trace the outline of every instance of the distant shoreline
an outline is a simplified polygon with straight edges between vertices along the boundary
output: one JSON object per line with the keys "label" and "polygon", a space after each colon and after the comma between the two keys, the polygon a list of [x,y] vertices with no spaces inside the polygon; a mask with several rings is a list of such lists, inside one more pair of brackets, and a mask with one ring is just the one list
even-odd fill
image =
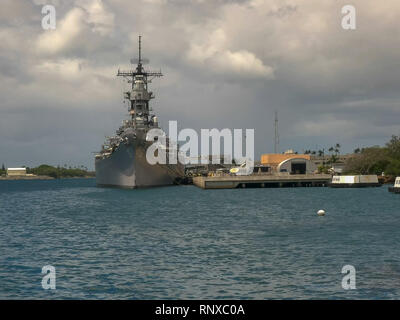
{"label": "distant shoreline", "polygon": [[0,181],[4,181],[21,180],[51,180],[70,179],[85,179],[96,178],[92,176],[88,176],[80,177],[81,176],[73,177],[64,177],[56,178],[48,176],[17,176],[13,177],[0,177]]}

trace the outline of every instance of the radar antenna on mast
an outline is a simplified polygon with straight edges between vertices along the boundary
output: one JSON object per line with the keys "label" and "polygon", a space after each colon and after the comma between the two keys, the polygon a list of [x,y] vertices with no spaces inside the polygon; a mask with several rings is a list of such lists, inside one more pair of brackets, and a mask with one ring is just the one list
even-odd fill
{"label": "radar antenna on mast", "polygon": [[139,35],[139,54],[138,69],[137,67],[138,72],[141,72],[142,70],[141,52],[141,35]]}
{"label": "radar antenna on mast", "polygon": [[[150,60],[146,58],[141,58],[141,61],[142,65],[147,64],[149,64]],[[139,63],[139,59],[137,58],[131,58],[130,61],[131,64],[137,64]]]}
{"label": "radar antenna on mast", "polygon": [[[143,64],[147,63],[150,61],[147,59],[142,59],[141,46],[141,37],[139,34],[139,57],[136,59],[132,59],[129,61],[133,64],[137,64],[136,70],[128,70],[124,71],[118,70],[117,76],[122,76],[126,78],[128,78],[128,82],[133,84],[134,77],[137,75],[143,75],[144,77],[143,81],[144,80],[146,84],[151,81],[152,78],[164,76],[161,72],[161,70],[159,71],[147,71],[143,68]],[[148,77],[151,77],[151,79],[148,80]]]}

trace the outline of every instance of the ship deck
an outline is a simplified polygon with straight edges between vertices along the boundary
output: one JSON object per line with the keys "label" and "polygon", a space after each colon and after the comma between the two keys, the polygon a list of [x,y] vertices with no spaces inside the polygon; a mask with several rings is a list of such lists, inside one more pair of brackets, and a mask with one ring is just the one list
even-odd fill
{"label": "ship deck", "polygon": [[299,174],[295,175],[265,174],[266,175],[258,174],[254,174],[256,175],[242,176],[226,175],[205,177],[201,176],[195,177],[193,179],[193,184],[203,189],[224,189],[245,188],[292,187],[327,187],[331,180],[331,175],[327,174]]}

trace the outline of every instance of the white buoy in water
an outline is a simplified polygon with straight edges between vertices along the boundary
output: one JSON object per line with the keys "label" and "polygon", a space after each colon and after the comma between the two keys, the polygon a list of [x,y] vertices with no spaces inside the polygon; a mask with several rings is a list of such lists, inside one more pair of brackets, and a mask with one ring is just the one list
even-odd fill
{"label": "white buoy in water", "polygon": [[325,215],[325,211],[324,210],[320,210],[316,213],[320,216],[324,216]]}

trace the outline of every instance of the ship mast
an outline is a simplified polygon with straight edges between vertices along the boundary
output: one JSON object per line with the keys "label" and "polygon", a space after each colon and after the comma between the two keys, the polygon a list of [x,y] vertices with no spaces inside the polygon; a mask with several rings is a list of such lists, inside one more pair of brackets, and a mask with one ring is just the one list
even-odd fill
{"label": "ship mast", "polygon": [[[147,90],[147,84],[154,78],[163,76],[161,70],[157,71],[145,71],[143,67],[143,63],[141,53],[141,37],[139,34],[139,56],[137,60],[137,64],[136,70],[118,70],[117,76],[122,76],[128,79],[128,83],[132,83],[132,88],[133,86],[135,76],[139,75],[143,75],[144,77],[145,84]],[[131,61],[133,64],[136,60],[137,59],[131,59]]]}
{"label": "ship mast", "polygon": [[138,59],[131,59],[131,64],[137,63],[136,69],[125,71],[118,70],[117,76],[121,76],[127,79],[128,83],[131,83],[131,91],[126,92],[124,93],[125,99],[130,100],[130,105],[129,112],[132,118],[134,127],[148,127],[156,124],[153,122],[150,114],[149,101],[154,98],[152,92],[147,92],[148,84],[154,78],[163,76],[160,69],[158,72],[154,71],[146,71],[143,67],[144,59],[142,59],[141,44],[141,37],[139,34],[139,42]]}
{"label": "ship mast", "polygon": [[137,72],[142,73],[143,69],[142,67],[141,54],[141,35],[139,35],[139,56],[138,61]]}

